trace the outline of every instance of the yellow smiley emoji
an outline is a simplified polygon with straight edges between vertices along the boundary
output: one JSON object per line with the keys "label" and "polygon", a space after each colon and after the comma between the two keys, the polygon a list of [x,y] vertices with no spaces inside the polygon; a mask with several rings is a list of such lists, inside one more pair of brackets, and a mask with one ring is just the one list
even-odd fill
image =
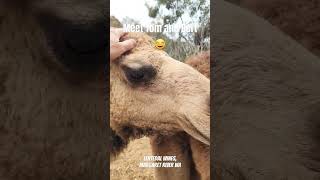
{"label": "yellow smiley emoji", "polygon": [[165,41],[162,39],[157,39],[155,42],[155,47],[160,50],[161,50],[165,48]]}

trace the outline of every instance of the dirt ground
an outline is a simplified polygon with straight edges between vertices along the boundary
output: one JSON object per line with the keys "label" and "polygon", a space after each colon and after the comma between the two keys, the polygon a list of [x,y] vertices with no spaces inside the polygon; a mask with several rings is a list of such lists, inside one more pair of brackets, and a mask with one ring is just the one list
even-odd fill
{"label": "dirt ground", "polygon": [[151,147],[149,142],[149,138],[145,137],[143,138],[132,141],[124,151],[124,152],[119,155],[116,159],[115,161],[111,162],[110,167],[110,179],[113,180],[154,180],[154,168],[143,168],[139,167],[139,163],[142,161],[144,156],[148,155],[152,155]]}

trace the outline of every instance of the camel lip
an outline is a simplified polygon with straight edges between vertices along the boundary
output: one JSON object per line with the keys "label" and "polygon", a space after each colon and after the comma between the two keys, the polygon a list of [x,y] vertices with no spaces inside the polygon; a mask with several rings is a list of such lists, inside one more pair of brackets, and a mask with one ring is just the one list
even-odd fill
{"label": "camel lip", "polygon": [[191,112],[189,108],[187,109],[189,110],[183,109],[182,115],[178,120],[178,122],[181,128],[188,134],[199,141],[206,145],[210,146],[210,110],[204,109],[200,109],[196,112]]}

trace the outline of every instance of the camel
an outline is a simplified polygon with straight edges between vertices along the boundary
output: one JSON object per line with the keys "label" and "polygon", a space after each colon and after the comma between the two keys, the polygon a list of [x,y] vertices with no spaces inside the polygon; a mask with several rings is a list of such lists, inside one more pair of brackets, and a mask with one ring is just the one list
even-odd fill
{"label": "camel", "polygon": [[42,1],[0,1],[0,8],[0,145],[0,179],[5,180],[52,179],[66,180],[75,179],[79,180],[98,179],[107,179],[106,170],[108,161],[107,130],[108,126],[103,117],[105,113],[103,69],[105,63],[107,48],[104,37],[107,38],[105,21],[108,17],[106,11],[107,1],[90,1],[79,4],[75,1],[64,1],[64,5],[55,1],[46,0]]}
{"label": "camel", "polygon": [[[183,163],[185,167],[177,170],[156,168],[156,175],[157,179],[188,179],[195,175],[191,172],[194,165],[201,179],[210,179],[209,160],[210,118],[209,114],[210,94],[210,81],[203,75],[191,67],[170,57],[163,51],[155,49],[151,38],[145,34],[141,33],[129,33],[128,38],[134,38],[137,42],[138,46],[126,55],[110,64],[110,85],[111,89],[110,96],[111,101],[110,108],[110,112],[111,116],[110,123],[111,128],[115,131],[112,143],[116,146],[112,150],[118,151],[127,144],[130,139],[138,138],[144,135],[150,136],[152,148],[155,155],[168,155],[170,152],[177,155],[177,159]],[[192,155],[188,150],[192,150]]]}
{"label": "camel", "polygon": [[191,66],[197,70],[208,78],[210,78],[210,51],[203,51],[205,52],[201,52],[195,55],[189,56],[191,57],[186,58],[185,63]]}
{"label": "camel", "polygon": [[[156,169],[156,175],[157,179],[204,179],[210,179],[210,149],[202,143],[200,143],[194,139],[189,137],[182,133],[171,136],[155,135],[151,137],[151,142],[153,154],[162,155],[173,154],[178,155],[178,159],[184,159],[183,164],[189,164],[189,168],[183,168],[180,172],[175,169]],[[201,52],[195,55],[188,57],[185,61],[185,63],[191,66],[209,79],[210,75],[210,51],[205,52]],[[192,159],[189,157],[192,156]]]}
{"label": "camel", "polygon": [[213,111],[214,117],[212,133],[214,138],[213,151],[213,178],[222,180],[227,179],[288,179],[292,180],[299,179],[320,179],[320,166],[319,157],[320,147],[319,134],[320,130],[319,109],[320,86],[318,82],[320,75],[320,59],[265,20],[244,9],[221,0],[217,0],[212,3],[215,11],[212,23],[214,25],[213,44],[215,64],[212,81],[214,82],[214,100]]}

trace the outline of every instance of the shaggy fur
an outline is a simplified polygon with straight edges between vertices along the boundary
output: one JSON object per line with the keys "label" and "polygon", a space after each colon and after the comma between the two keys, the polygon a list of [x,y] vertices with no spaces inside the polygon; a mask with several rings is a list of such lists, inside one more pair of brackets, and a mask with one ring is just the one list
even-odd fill
{"label": "shaggy fur", "polygon": [[185,61],[185,63],[193,67],[201,73],[207,77],[210,78],[210,51],[204,51],[206,52],[201,52],[195,55],[188,57]]}

